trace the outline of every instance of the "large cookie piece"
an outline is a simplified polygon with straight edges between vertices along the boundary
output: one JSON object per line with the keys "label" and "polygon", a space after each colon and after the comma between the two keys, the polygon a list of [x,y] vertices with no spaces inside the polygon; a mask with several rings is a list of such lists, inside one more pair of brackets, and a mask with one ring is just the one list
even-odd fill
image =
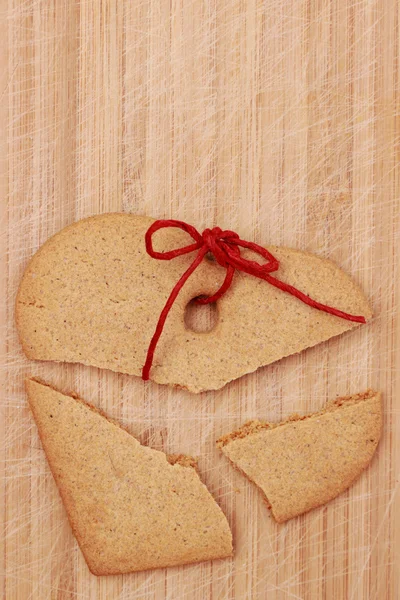
{"label": "large cookie piece", "polygon": [[29,401],[49,464],[63,500],[72,528],[91,571],[97,575],[117,574],[202,561],[230,556],[232,552],[232,536],[225,516],[199,478],[191,458],[182,456],[167,458],[166,454],[141,445],[135,438],[116,424],[100,414],[95,408],[76,398],[63,394],[44,384],[34,380],[28,380],[26,385]]}
{"label": "large cookie piece", "polygon": [[294,416],[282,423],[272,424],[255,421],[245,424],[242,428],[219,439],[217,444],[232,463],[262,490],[277,522],[281,523],[328,502],[347,489],[368,465],[371,460],[380,439],[382,423],[381,396],[378,392],[368,392],[338,399],[328,404],[326,410],[304,417]]}
{"label": "large cookie piece", "polygon": [[[150,258],[145,249],[145,233],[154,220],[147,217],[116,213],[91,217],[69,226],[47,241],[32,258],[22,278],[16,302],[16,320],[24,352],[31,359],[76,362],[140,376],[149,344],[168,296],[180,277],[193,261],[196,252],[167,261]],[[251,275],[236,272],[231,289],[217,302],[218,320],[212,332],[200,333],[186,329],[184,315],[187,304],[199,295],[212,295],[220,287],[226,271],[215,262],[206,258],[185,284],[174,303],[157,346],[150,375],[155,382],[183,387],[194,392],[221,388],[228,382],[284,357],[303,350],[359,325],[310,307],[291,295]],[[294,286],[315,300],[354,315],[371,316],[369,305],[359,287],[332,262],[302,251],[271,247],[271,251],[281,263],[275,277]],[[161,252],[184,246],[193,242],[187,234],[177,229],[163,229],[154,236],[155,249]],[[243,256],[255,257],[245,250]]]}

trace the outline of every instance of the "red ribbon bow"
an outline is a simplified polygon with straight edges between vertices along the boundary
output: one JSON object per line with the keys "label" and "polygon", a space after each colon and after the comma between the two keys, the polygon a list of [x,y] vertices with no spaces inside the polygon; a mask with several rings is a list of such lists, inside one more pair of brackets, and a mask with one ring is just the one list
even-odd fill
{"label": "red ribbon bow", "polygon": [[[264,280],[275,287],[296,297],[304,303],[314,308],[350,321],[366,323],[365,317],[352,315],[332,307],[319,303],[294,287],[270,275],[279,269],[279,261],[266,249],[252,242],[240,239],[237,233],[228,230],[224,231],[217,227],[207,229],[201,234],[192,226],[184,222],[176,220],[158,220],[153,223],[145,234],[145,241],[147,253],[153,258],[161,260],[170,260],[176,257],[196,251],[199,251],[193,262],[180,278],[174,287],[161,313],[154,333],[149,346],[145,363],[142,372],[142,380],[148,380],[155,350],[169,312],[180,291],[189,277],[199,265],[208,252],[212,253],[218,263],[226,269],[226,275],[223,283],[217,292],[210,296],[196,299],[199,304],[206,304],[214,302],[220,298],[231,286],[235,270],[244,272]],[[168,227],[178,228],[188,233],[193,238],[194,243],[181,248],[165,252],[157,252],[153,249],[152,240],[153,234],[159,230]],[[240,251],[240,247],[249,249],[268,261],[262,264],[243,258]]]}

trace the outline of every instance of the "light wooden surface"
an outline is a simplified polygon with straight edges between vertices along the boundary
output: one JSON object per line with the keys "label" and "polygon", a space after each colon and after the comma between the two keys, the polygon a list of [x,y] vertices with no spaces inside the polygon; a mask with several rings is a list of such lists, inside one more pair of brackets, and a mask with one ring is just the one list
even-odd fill
{"label": "light wooden surface", "polygon": [[[398,251],[399,237],[399,6],[397,0],[46,0],[3,0],[0,4],[2,160],[8,158],[8,178],[2,165],[1,248],[2,271],[1,374],[2,415],[0,512],[3,518],[0,596],[10,600],[82,599],[117,600],[261,600],[393,600],[399,595],[399,520],[395,521],[399,484],[399,323],[396,319],[399,289]],[[238,230],[242,237],[261,243],[295,246],[332,258],[357,279],[372,301],[376,317],[370,325],[238,380],[219,392],[195,396],[132,378],[78,366],[39,364],[24,359],[12,320],[15,292],[27,260],[49,236],[74,220],[93,214],[118,210],[187,220],[199,228],[216,224]],[[23,381],[27,373],[41,376],[63,389],[72,389],[126,425],[139,439],[160,450],[198,455],[201,475],[229,518],[235,536],[235,559],[121,577],[96,578],[90,574],[72,535],[25,400]],[[252,417],[278,419],[291,413],[316,410],[337,395],[361,391],[370,386],[384,393],[385,427],[382,442],[370,468],[350,490],[327,506],[280,526],[273,522],[258,490],[232,469],[215,448],[214,439]]]}

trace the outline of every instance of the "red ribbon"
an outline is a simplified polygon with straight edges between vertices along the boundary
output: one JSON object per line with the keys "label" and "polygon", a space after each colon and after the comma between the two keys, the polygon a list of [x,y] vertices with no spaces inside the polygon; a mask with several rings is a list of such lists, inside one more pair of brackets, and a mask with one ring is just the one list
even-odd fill
{"label": "red ribbon", "polygon": [[[214,302],[220,298],[231,286],[235,270],[244,272],[266,281],[275,287],[296,297],[304,303],[314,308],[350,321],[361,323],[367,323],[364,317],[349,314],[335,308],[319,303],[294,287],[274,277],[269,273],[276,272],[279,268],[279,261],[266,249],[252,242],[240,239],[237,233],[228,230],[223,231],[218,227],[207,229],[201,234],[192,226],[184,222],[176,220],[158,220],[153,223],[145,234],[145,241],[147,253],[153,258],[161,260],[168,260],[199,250],[197,255],[189,267],[180,278],[174,287],[161,313],[154,333],[149,346],[145,363],[142,372],[142,380],[148,380],[155,350],[169,312],[180,291],[190,276],[200,264],[207,253],[212,253],[218,263],[226,269],[226,275],[223,283],[217,292],[211,296],[198,298],[197,303],[206,304]],[[188,233],[193,238],[194,243],[177,249],[165,252],[157,252],[153,249],[152,238],[153,234],[161,229],[170,227],[178,228]],[[264,258],[266,262],[262,264],[246,259],[241,256],[240,248],[247,248]]]}

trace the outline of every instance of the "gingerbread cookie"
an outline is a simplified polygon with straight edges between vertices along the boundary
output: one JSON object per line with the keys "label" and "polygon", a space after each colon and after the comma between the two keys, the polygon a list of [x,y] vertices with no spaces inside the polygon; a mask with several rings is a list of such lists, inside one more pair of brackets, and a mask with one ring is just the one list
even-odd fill
{"label": "gingerbread cookie", "polygon": [[[154,219],[118,213],[95,216],[78,222],[66,228],[47,241],[34,256],[27,267],[20,285],[16,303],[17,326],[24,351],[31,359],[76,362],[140,376],[161,313],[174,286],[193,262],[194,252],[176,256],[172,261],[158,260],[146,252],[145,236]],[[221,388],[230,381],[289,355],[296,353],[355,327],[359,324],[315,309],[294,296],[247,272],[235,272],[230,289],[217,300],[218,318],[213,331],[203,333],[187,330],[184,318],[185,308],[194,297],[214,295],[228,274],[222,259],[212,260],[205,258],[187,280],[175,299],[154,353],[149,378],[159,383],[175,385],[196,392]],[[340,310],[370,319],[372,312],[360,288],[332,262],[305,252],[284,248],[269,248],[279,262],[279,268],[274,279],[276,284],[287,284],[301,291],[305,299],[311,298]],[[175,228],[159,230],[152,241],[159,254],[189,245],[193,241],[185,232]],[[241,251],[249,266],[253,255],[247,247]],[[225,248],[233,246],[228,239]]]}
{"label": "gingerbread cookie", "polygon": [[219,439],[217,445],[233,464],[262,490],[271,509],[272,514],[278,524],[328,502],[349,487],[370,462],[380,439],[382,423],[381,394],[369,390],[364,393],[335,400],[328,404],[325,410],[305,417],[294,416],[281,423],[274,424],[251,421],[238,430]]}
{"label": "gingerbread cookie", "polygon": [[199,478],[192,458],[181,456],[168,457],[163,453],[141,445],[134,437],[94,408],[78,398],[65,395],[43,383],[32,379],[26,382],[29,401],[47,458],[65,506],[73,530],[91,572],[97,575],[117,574],[202,561],[232,556],[232,536],[225,516]]}

